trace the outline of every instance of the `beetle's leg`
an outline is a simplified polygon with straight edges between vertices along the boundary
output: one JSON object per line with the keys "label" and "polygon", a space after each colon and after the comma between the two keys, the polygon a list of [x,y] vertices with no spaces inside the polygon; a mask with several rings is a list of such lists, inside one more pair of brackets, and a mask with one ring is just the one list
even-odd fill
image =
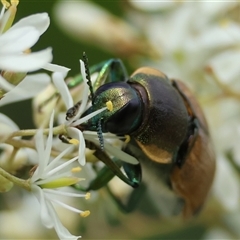
{"label": "beetle's leg", "polygon": [[110,59],[103,64],[100,70],[97,78],[94,84],[94,91],[99,87],[104,84],[106,83],[118,81],[127,81],[128,77],[128,75],[126,69],[124,65],[120,59]]}
{"label": "beetle's leg", "polygon": [[61,135],[60,133],[59,138],[63,143],[70,144],[70,142],[71,138],[66,136],[62,134]]}
{"label": "beetle's leg", "polygon": [[177,166],[181,168],[190,152],[191,152],[192,148],[193,147],[198,135],[199,127],[199,123],[197,119],[197,118],[190,117],[188,132],[187,136],[183,143],[182,143],[174,157],[174,161],[177,165]]}
{"label": "beetle's leg", "polygon": [[[110,181],[112,177],[117,176],[123,181],[134,188],[138,187],[141,181],[141,168],[140,164],[133,165],[123,162],[120,160],[114,160],[112,159],[103,151],[95,144],[89,141],[86,141],[86,147],[87,147],[92,150],[95,150],[94,155],[101,161],[111,170],[113,174],[109,174],[109,175],[101,184],[100,181],[101,177],[99,177],[99,181],[97,178],[96,182],[92,182],[90,185],[91,185],[89,189],[90,191],[90,188],[99,188],[105,185],[109,181]],[[126,174],[126,176],[120,169],[122,165]],[[96,184],[94,183],[98,182],[99,187],[92,186],[91,184]],[[107,170],[102,170],[105,171]]]}
{"label": "beetle's leg", "polygon": [[83,101],[80,101],[78,102],[72,107],[67,110],[66,115],[66,120],[70,120],[71,118],[75,117],[77,113],[82,102]]}
{"label": "beetle's leg", "polygon": [[[139,204],[141,199],[143,199],[143,197],[145,194],[147,189],[145,185],[145,184],[142,183],[139,187],[135,189],[129,194],[128,199],[121,199],[114,194],[111,190],[109,186],[106,187],[108,192],[120,209],[122,211],[126,213],[129,213],[133,211],[137,208]],[[124,200],[126,201],[123,201]]]}
{"label": "beetle's leg", "polygon": [[[111,60],[104,61],[98,64],[94,65],[89,68],[89,71],[91,75],[98,72],[99,74],[97,78],[96,82],[94,85],[94,90],[95,90],[101,85],[107,82],[120,81],[124,81],[127,79],[128,75],[126,70],[121,60],[119,59],[109,59]],[[75,77],[67,84],[69,89],[73,88],[78,85],[81,84],[83,80],[81,75],[78,75]]]}
{"label": "beetle's leg", "polygon": [[[115,175],[109,168],[110,167],[104,166],[101,170],[97,172],[97,176],[90,182],[88,186],[84,188],[78,185],[75,185],[74,187],[79,190],[83,191],[98,190],[103,187],[105,187],[108,183]],[[114,161],[116,165],[120,168],[121,166],[121,162],[118,160],[113,160],[115,159],[111,160]]]}
{"label": "beetle's leg", "polygon": [[[103,151],[96,145],[92,142],[86,141],[86,146],[90,149],[95,151],[93,154],[99,159],[106,164],[98,174],[96,178],[92,181],[91,181],[89,186],[88,187],[84,189],[80,187],[75,187],[86,191],[92,190],[96,190],[99,189],[107,184],[115,175],[117,176],[123,181],[129,185],[135,188],[138,187],[141,180],[141,169],[140,164],[134,165],[126,163],[116,159],[112,159]],[[65,143],[69,144],[71,140],[72,139],[64,135],[59,135],[59,139],[64,143]],[[120,169],[123,166],[124,169],[127,176],[127,177],[124,175]]]}

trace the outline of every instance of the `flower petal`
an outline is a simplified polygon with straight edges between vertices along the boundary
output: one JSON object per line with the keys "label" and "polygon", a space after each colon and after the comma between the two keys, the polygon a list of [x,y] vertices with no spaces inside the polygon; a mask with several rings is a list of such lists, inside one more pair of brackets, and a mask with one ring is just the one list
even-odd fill
{"label": "flower petal", "polygon": [[75,119],[79,118],[82,114],[86,107],[88,100],[88,96],[89,88],[87,84],[86,71],[84,63],[81,59],[80,62],[80,67],[83,80],[84,86],[82,101],[82,102],[77,115],[79,116],[77,117],[75,117]]}
{"label": "flower petal", "polygon": [[53,82],[56,87],[60,93],[61,96],[65,104],[67,109],[68,109],[74,105],[72,97],[64,80],[64,75],[58,72],[54,72],[52,78],[53,78]]}
{"label": "flower petal", "polygon": [[46,63],[48,64],[45,64],[42,68],[46,70],[54,72],[58,72],[62,73],[64,78],[65,78],[67,74],[70,69],[66,67],[59,65],[50,63]]}
{"label": "flower petal", "polygon": [[47,13],[37,13],[39,14],[34,14],[24,18],[19,21],[11,27],[12,30],[16,30],[17,28],[21,28],[25,26],[32,26],[37,29],[40,35],[45,32],[48,27],[50,23],[50,19]]}
{"label": "flower petal", "polygon": [[16,123],[11,120],[13,119],[11,119],[7,116],[1,113],[0,114],[0,123],[6,124],[6,125],[10,126],[10,128],[14,131],[18,131],[19,129],[19,128]]}
{"label": "flower petal", "polygon": [[62,224],[59,219],[58,215],[57,215],[55,210],[51,202],[47,202],[48,210],[51,216],[53,223],[55,229],[58,236],[61,240],[76,240],[80,238],[82,237],[80,236],[75,236],[70,233]]}
{"label": "flower petal", "polygon": [[44,151],[44,147],[43,130],[41,129],[39,129],[36,134],[35,137],[35,143],[36,149],[38,153],[38,166],[34,173],[33,174],[31,178],[31,181],[32,183],[38,180],[42,175],[46,166],[47,166],[48,161],[49,160],[44,157],[45,156]]}
{"label": "flower petal", "polygon": [[50,162],[46,168],[46,171],[49,171],[53,169],[57,166],[60,164],[58,164],[60,159],[67,153],[71,151],[74,147],[72,144],[71,146],[70,146],[63,151],[55,158]]}
{"label": "flower petal", "polygon": [[77,120],[71,124],[71,126],[75,126],[79,125],[84,122],[85,122],[91,118],[97,115],[107,109],[107,107],[104,107],[104,108],[97,110],[92,113],[91,113],[84,117]]}
{"label": "flower petal", "polygon": [[31,27],[26,27],[18,29],[14,31],[10,31],[10,30],[1,35],[0,40],[0,44],[1,48],[0,51],[0,55],[7,54],[16,53],[20,53],[30,48],[36,43],[39,38],[39,33],[35,28]]}
{"label": "flower petal", "polygon": [[41,209],[40,213],[41,217],[41,219],[43,223],[47,228],[51,228],[54,227],[54,223],[52,222],[52,218],[51,214],[48,209],[49,209],[49,207],[45,198],[43,190],[38,186],[36,185],[32,185],[32,192],[38,200],[40,204]]}
{"label": "flower petal", "polygon": [[50,118],[49,125],[49,132],[48,137],[46,143],[46,147],[44,153],[44,158],[46,158],[50,160],[51,151],[53,138],[53,126],[54,114],[54,110],[53,110]]}
{"label": "flower petal", "polygon": [[3,98],[0,101],[0,106],[1,106],[14,102],[28,99],[33,97],[46,88],[50,81],[50,77],[46,74],[32,74],[34,75],[29,75],[24,78],[16,87],[9,92],[5,94]]}
{"label": "flower petal", "polygon": [[78,157],[78,161],[81,165],[85,165],[86,161],[85,156],[85,141],[83,135],[83,133],[79,130],[73,127],[68,127],[67,130],[70,137],[74,138],[79,140]]}
{"label": "flower petal", "polygon": [[51,48],[47,48],[47,49],[32,53],[28,54],[16,54],[5,56],[0,56],[0,68],[5,70],[23,72],[33,71],[37,70],[45,65],[46,63],[51,62],[52,58],[52,50]]}
{"label": "flower petal", "polygon": [[55,174],[59,171],[66,168],[66,167],[78,159],[78,157],[75,157],[67,161],[55,168],[47,172],[47,176],[46,174],[45,178],[49,178],[51,176]]}

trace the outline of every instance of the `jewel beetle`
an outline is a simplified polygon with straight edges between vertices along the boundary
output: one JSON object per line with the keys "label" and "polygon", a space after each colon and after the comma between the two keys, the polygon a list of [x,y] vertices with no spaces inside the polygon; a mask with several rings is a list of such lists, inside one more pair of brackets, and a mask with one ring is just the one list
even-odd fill
{"label": "jewel beetle", "polygon": [[[129,77],[125,68],[121,60],[117,59],[112,59],[95,67],[94,71],[99,71],[98,77],[93,87],[92,104],[86,111],[84,115],[91,113],[105,106],[107,101],[111,101],[113,107],[113,111],[105,111],[95,116],[79,127],[82,131],[86,130],[95,131],[109,132],[120,136],[125,135],[130,135],[130,140],[122,150],[138,159],[140,167],[138,171],[142,171],[142,182],[146,184],[148,193],[154,197],[158,207],[163,215],[173,215],[182,213],[186,217],[192,216],[200,211],[207,197],[214,178],[215,166],[215,157],[207,123],[202,110],[195,97],[184,83],[179,80],[174,79],[170,79],[162,72],[153,68],[147,67],[142,67],[138,69]],[[68,111],[67,115],[72,112]]]}

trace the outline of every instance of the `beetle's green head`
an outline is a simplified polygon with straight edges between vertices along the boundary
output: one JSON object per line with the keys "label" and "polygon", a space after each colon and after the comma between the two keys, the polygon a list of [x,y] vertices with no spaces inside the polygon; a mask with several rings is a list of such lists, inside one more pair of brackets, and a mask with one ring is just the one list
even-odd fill
{"label": "beetle's green head", "polygon": [[116,134],[122,135],[129,134],[139,127],[142,119],[142,102],[140,97],[135,89],[125,82],[111,82],[101,86],[96,90],[92,106],[83,114],[85,115],[105,107],[107,102],[112,103],[112,109],[108,109],[97,115],[89,120],[87,124],[87,130],[97,131],[98,126],[100,121],[101,123],[102,132],[110,132]]}

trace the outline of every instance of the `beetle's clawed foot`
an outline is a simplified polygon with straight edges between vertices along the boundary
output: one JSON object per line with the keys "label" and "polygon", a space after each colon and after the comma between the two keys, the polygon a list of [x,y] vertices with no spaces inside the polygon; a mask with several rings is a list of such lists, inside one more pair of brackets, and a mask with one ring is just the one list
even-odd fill
{"label": "beetle's clawed foot", "polygon": [[66,119],[67,121],[76,116],[77,113],[80,105],[81,105],[81,101],[78,102],[72,107],[67,110],[66,115]]}

